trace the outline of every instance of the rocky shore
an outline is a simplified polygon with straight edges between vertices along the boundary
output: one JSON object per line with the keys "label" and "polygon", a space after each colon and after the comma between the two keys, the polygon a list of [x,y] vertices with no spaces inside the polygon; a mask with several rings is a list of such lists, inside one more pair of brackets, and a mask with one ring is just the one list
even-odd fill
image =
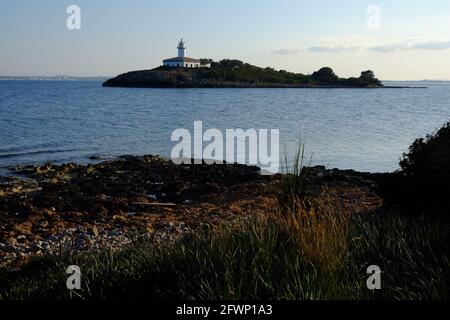
{"label": "rocky shore", "polygon": [[[35,255],[58,254],[67,249],[85,251],[109,248],[114,250],[136,241],[150,240],[156,243],[169,243],[199,231],[206,226],[217,226],[223,222],[238,223],[253,215],[267,214],[274,206],[282,175],[262,176],[259,168],[235,164],[217,165],[175,165],[170,161],[157,156],[122,156],[117,159],[95,164],[82,165],[76,164],[32,166],[18,166],[11,169],[14,175],[0,178],[0,265],[11,264],[21,265]],[[308,169],[308,182],[316,186],[325,186],[337,194],[338,205],[351,213],[371,212],[382,205],[382,200],[378,195],[376,181],[371,175],[352,171],[326,170],[323,166]]]}

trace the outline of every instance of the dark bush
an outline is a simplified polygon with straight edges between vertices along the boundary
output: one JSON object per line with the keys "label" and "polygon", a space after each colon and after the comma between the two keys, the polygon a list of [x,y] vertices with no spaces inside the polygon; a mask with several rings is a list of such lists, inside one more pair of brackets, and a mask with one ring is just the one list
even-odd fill
{"label": "dark bush", "polygon": [[328,67],[325,67],[315,72],[311,75],[311,78],[315,81],[323,83],[331,83],[335,82],[339,79],[332,69]]}
{"label": "dark bush", "polygon": [[244,65],[243,61],[237,60],[228,59],[224,59],[218,62],[212,62],[212,67],[232,68],[235,67],[243,67]]}
{"label": "dark bush", "polygon": [[373,71],[369,70],[362,72],[360,78],[359,77],[360,82],[366,85],[370,85],[379,86],[381,85],[381,81],[375,77],[375,75]]}
{"label": "dark bush", "polygon": [[410,199],[415,201],[419,201],[429,207],[443,206],[450,207],[450,122],[446,124],[434,134],[430,134],[423,138],[419,138],[409,147],[409,151],[404,154],[400,162],[401,172],[405,180],[405,187],[411,192]]}

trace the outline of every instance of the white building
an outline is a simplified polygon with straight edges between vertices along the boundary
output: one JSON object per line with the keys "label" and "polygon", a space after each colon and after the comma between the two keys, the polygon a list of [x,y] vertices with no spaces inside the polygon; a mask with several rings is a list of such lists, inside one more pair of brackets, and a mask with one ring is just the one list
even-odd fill
{"label": "white building", "polygon": [[186,48],[183,40],[182,38],[178,45],[177,50],[178,48],[178,56],[174,58],[168,59],[163,60],[163,66],[168,67],[192,68],[197,68],[204,67],[208,68],[210,67],[210,63],[206,64],[202,64],[200,59],[196,59],[192,58],[186,56]]}

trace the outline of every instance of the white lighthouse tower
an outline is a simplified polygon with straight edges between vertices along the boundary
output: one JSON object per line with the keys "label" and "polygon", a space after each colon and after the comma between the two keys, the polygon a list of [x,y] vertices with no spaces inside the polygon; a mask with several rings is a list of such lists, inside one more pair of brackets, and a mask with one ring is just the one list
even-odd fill
{"label": "white lighthouse tower", "polygon": [[177,48],[178,48],[178,57],[182,58],[186,57],[186,49],[185,44],[183,40],[184,39],[181,39]]}
{"label": "white lighthouse tower", "polygon": [[191,58],[186,56],[186,47],[183,39],[181,39],[177,47],[178,51],[178,57],[163,60],[163,67],[180,68],[208,68],[212,65],[208,62],[204,63],[203,64],[201,59],[197,59]]}

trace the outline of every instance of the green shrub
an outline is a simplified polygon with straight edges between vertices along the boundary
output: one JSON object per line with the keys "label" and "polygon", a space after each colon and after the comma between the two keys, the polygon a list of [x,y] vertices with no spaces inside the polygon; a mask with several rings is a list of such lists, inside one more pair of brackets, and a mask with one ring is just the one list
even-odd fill
{"label": "green shrub", "polygon": [[331,83],[337,83],[335,82],[339,79],[338,77],[331,68],[327,67],[324,67],[319,70],[313,73],[311,76],[312,79],[317,82],[326,84]]}
{"label": "green shrub", "polygon": [[401,172],[405,179],[402,188],[408,192],[412,202],[419,202],[424,206],[431,208],[437,206],[443,206],[448,207],[450,203],[449,190],[450,192],[450,123],[447,123],[434,134],[428,135],[424,138],[417,139],[409,148],[408,152],[404,154],[400,162]]}

